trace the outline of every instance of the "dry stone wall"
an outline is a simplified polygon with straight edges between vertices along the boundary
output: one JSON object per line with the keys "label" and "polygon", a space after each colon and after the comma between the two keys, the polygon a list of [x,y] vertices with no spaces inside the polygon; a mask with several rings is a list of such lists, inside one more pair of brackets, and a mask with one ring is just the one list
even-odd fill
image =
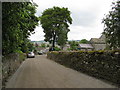
{"label": "dry stone wall", "polygon": [[120,51],[76,51],[74,52],[49,52],[47,55],[48,58],[57,62],[61,64],[76,70],[87,74],[93,76],[97,78],[103,79],[111,82],[119,86],[120,86]]}
{"label": "dry stone wall", "polygon": [[12,54],[8,54],[10,55],[4,56],[2,58],[2,86],[4,87],[5,86],[5,82],[7,82],[8,77],[12,75],[18,68],[25,59],[26,57],[26,55],[22,53],[23,54],[14,53]]}

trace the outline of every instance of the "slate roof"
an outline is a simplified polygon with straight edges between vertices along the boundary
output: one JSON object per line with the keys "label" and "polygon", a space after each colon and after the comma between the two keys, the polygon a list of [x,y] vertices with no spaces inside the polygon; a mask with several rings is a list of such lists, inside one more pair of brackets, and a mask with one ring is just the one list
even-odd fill
{"label": "slate roof", "polygon": [[90,44],[79,44],[79,47],[85,49],[93,49],[93,46]]}
{"label": "slate roof", "polygon": [[105,40],[104,40],[97,38],[91,38],[90,42],[92,43],[105,44]]}

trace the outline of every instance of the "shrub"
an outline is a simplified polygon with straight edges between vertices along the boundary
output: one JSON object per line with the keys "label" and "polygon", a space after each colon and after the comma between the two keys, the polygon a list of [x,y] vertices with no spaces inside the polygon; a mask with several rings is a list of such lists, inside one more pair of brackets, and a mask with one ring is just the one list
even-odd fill
{"label": "shrub", "polygon": [[60,48],[56,46],[55,48],[54,46],[55,51],[60,51],[61,49]]}

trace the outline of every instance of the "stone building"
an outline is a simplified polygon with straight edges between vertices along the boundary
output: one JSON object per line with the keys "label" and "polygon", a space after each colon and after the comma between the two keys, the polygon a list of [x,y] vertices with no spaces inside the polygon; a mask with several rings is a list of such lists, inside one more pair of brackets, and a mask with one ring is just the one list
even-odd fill
{"label": "stone building", "polygon": [[86,51],[90,51],[94,49],[94,47],[90,44],[79,44],[78,47],[79,50]]}
{"label": "stone building", "polygon": [[90,39],[90,43],[94,48],[94,50],[104,50],[106,47],[106,42],[105,35],[101,35],[101,37],[99,38],[92,38]]}

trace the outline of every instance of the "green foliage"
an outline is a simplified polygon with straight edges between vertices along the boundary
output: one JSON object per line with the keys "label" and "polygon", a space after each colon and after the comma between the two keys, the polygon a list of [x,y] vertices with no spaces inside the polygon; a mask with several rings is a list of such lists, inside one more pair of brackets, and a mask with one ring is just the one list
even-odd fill
{"label": "green foliage", "polygon": [[69,51],[73,50],[71,48],[67,48],[68,52]]}
{"label": "green foliage", "polygon": [[20,54],[24,53],[20,50],[15,50],[14,53],[22,53]]}
{"label": "green foliage", "polygon": [[86,44],[90,43],[89,42],[88,40],[84,39],[82,39],[82,41],[81,39],[79,43]]}
{"label": "green foliage", "polygon": [[48,47],[51,45],[47,44],[47,48]]}
{"label": "green foliage", "polygon": [[67,42],[70,44],[70,50],[77,50],[79,43],[76,41],[71,41]]}
{"label": "green foliage", "polygon": [[60,51],[61,49],[60,48],[56,46],[54,49],[56,50],[54,51]]}
{"label": "green foliage", "polygon": [[57,52],[51,52],[47,54],[47,56],[48,58],[53,60],[61,64],[76,70],[87,74],[95,77],[98,78],[110,81],[111,82],[120,86],[120,59],[119,61],[120,55],[120,50],[116,51],[106,51],[100,50],[102,51],[88,51],[90,52],[84,51],[79,51],[65,52],[61,51]]}
{"label": "green foliage", "polygon": [[36,42],[35,45],[36,48],[39,46]]}
{"label": "green foliage", "polygon": [[76,51],[77,50],[77,46],[73,46],[72,48],[67,48],[68,51]]}
{"label": "green foliage", "polygon": [[105,34],[107,41],[107,42],[110,47],[110,48],[115,49],[119,49],[120,47],[120,0],[118,0],[114,3],[113,4],[112,9],[113,10],[109,11],[109,15],[108,13],[105,18],[104,17],[103,22],[105,26],[103,34]]}
{"label": "green foliage", "polygon": [[2,5],[2,51],[3,55],[11,53],[16,51],[17,50],[22,49],[24,48],[20,46],[24,44],[25,44],[26,40],[30,35],[31,32],[32,34],[34,30],[36,25],[38,25],[38,17],[35,16],[35,12],[36,6],[34,5],[30,2],[3,2]]}
{"label": "green foliage", "polygon": [[[45,41],[47,41],[51,43],[52,43],[52,47],[55,47],[55,42],[59,43],[60,45],[64,45],[65,41],[66,43],[67,38],[67,34],[70,30],[68,29],[69,25],[69,23],[72,24],[72,18],[70,16],[70,10],[69,12],[68,8],[52,7],[54,8],[49,8],[47,9],[43,12],[41,17],[40,18],[41,23],[43,30],[44,28],[45,37]],[[63,42],[61,42],[61,39],[63,39]]]}
{"label": "green foliage", "polygon": [[27,44],[28,50],[29,51],[34,51],[35,49],[34,45],[30,42]]}
{"label": "green foliage", "polygon": [[27,53],[30,51],[33,51],[34,50],[34,46],[29,39],[25,39],[23,43],[20,45],[21,49],[22,52]]}
{"label": "green foliage", "polygon": [[62,50],[63,48],[66,43],[68,38],[67,37],[67,33],[69,33],[65,30],[61,30],[61,33],[60,31],[58,38],[59,36],[58,40],[57,44],[58,42],[58,45],[62,46],[61,47]]}
{"label": "green foliage", "polygon": [[45,48],[46,46],[45,42],[44,44],[43,42],[40,47],[41,47]]}

